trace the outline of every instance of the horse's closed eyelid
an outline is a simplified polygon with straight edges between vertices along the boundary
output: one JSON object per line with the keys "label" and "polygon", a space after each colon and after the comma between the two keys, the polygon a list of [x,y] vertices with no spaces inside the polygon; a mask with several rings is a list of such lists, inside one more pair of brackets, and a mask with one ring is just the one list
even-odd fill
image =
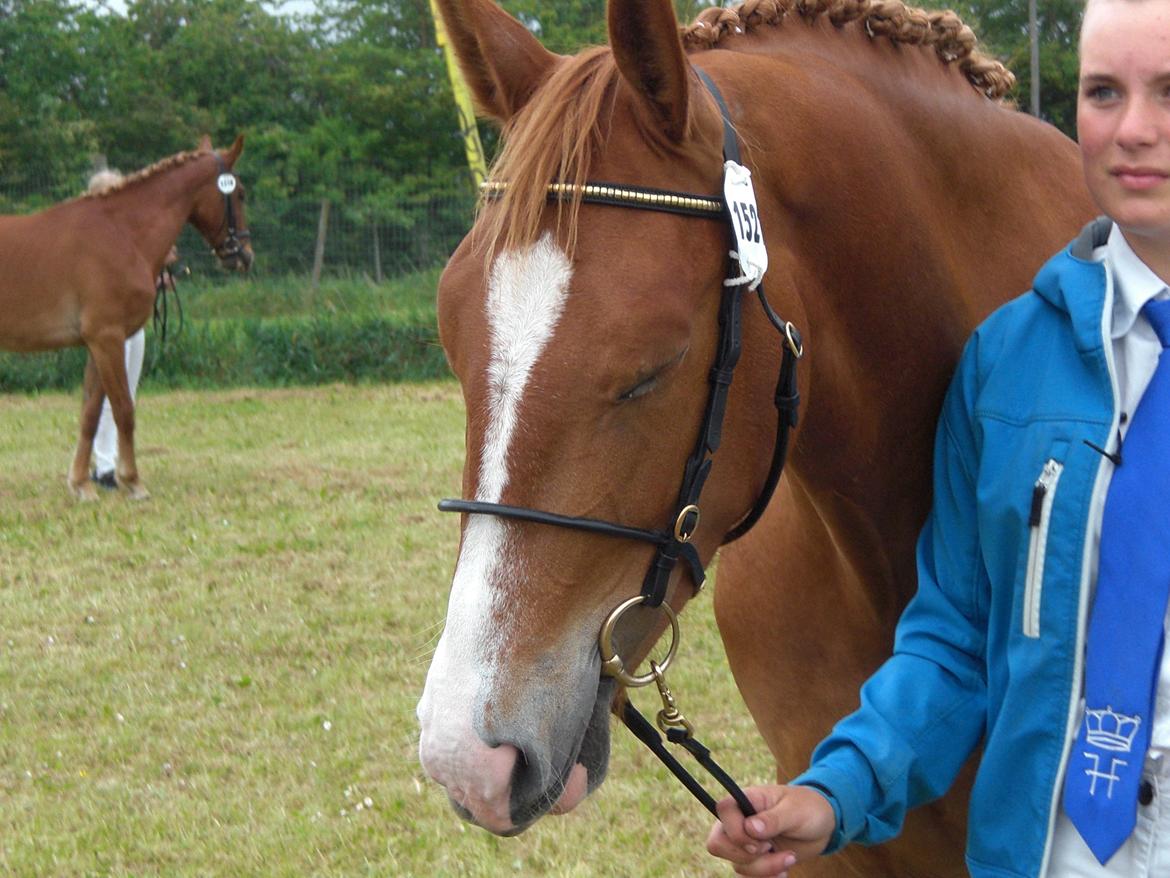
{"label": "horse's closed eyelid", "polygon": [[639,398],[651,392],[658,384],[661,377],[680,362],[686,354],[686,348],[673,358],[655,368],[645,375],[638,378],[634,384],[617,396],[617,402],[624,402]]}
{"label": "horse's closed eyelid", "polygon": [[651,391],[658,383],[659,372],[641,381],[629,389],[619,394],[617,398],[619,402],[629,401],[645,395]]}

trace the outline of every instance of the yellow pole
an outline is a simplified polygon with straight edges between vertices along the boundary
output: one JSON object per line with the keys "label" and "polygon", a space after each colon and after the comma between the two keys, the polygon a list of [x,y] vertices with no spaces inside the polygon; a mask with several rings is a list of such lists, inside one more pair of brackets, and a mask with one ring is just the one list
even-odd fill
{"label": "yellow pole", "polygon": [[434,0],[429,0],[435,25],[437,42],[442,47],[456,105],[461,133],[463,137],[466,157],[477,189],[486,180],[487,174],[486,164],[475,118],[474,109],[470,93],[460,71],[454,52],[445,30],[441,15]]}

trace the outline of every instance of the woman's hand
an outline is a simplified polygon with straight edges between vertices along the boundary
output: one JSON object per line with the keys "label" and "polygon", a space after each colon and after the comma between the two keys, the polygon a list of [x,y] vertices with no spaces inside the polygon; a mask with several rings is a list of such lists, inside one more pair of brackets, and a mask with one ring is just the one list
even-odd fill
{"label": "woman's hand", "polygon": [[713,855],[731,861],[738,875],[760,878],[787,878],[789,868],[796,863],[815,857],[824,851],[835,827],[835,814],[827,799],[813,788],[772,784],[746,788],[745,793],[758,814],[746,819],[730,796],[717,804],[718,822],[713,826],[707,841],[707,849]]}

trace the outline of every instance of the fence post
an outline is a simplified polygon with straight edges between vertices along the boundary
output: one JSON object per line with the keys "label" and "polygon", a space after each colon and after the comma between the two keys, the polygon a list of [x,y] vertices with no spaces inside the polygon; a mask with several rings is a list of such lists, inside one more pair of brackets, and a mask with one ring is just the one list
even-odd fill
{"label": "fence post", "polygon": [[313,292],[317,290],[319,283],[323,265],[325,244],[329,219],[330,205],[328,198],[322,198],[318,224],[311,283],[311,288]]}
{"label": "fence post", "polygon": [[380,284],[384,281],[382,265],[379,227],[376,221],[372,224],[374,265],[375,275],[375,282]]}

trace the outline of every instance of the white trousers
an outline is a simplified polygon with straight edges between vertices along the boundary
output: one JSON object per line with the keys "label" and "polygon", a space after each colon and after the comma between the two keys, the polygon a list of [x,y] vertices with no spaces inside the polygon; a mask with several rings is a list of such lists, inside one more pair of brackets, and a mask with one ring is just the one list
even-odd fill
{"label": "white trousers", "polygon": [[[112,414],[111,405],[107,397],[103,405],[94,441],[93,454],[95,472],[102,474],[114,471],[117,460],[118,433]],[[144,360],[145,342],[144,329],[140,329],[125,340],[125,359],[129,390],[132,401],[135,400]]]}
{"label": "white trousers", "polygon": [[1151,785],[1154,798],[1146,805],[1138,805],[1136,826],[1132,835],[1103,867],[1098,862],[1070,820],[1061,809],[1055,826],[1052,853],[1046,878],[1149,878],[1170,876],[1170,755],[1157,753],[1147,757],[1143,772],[1143,781]]}

